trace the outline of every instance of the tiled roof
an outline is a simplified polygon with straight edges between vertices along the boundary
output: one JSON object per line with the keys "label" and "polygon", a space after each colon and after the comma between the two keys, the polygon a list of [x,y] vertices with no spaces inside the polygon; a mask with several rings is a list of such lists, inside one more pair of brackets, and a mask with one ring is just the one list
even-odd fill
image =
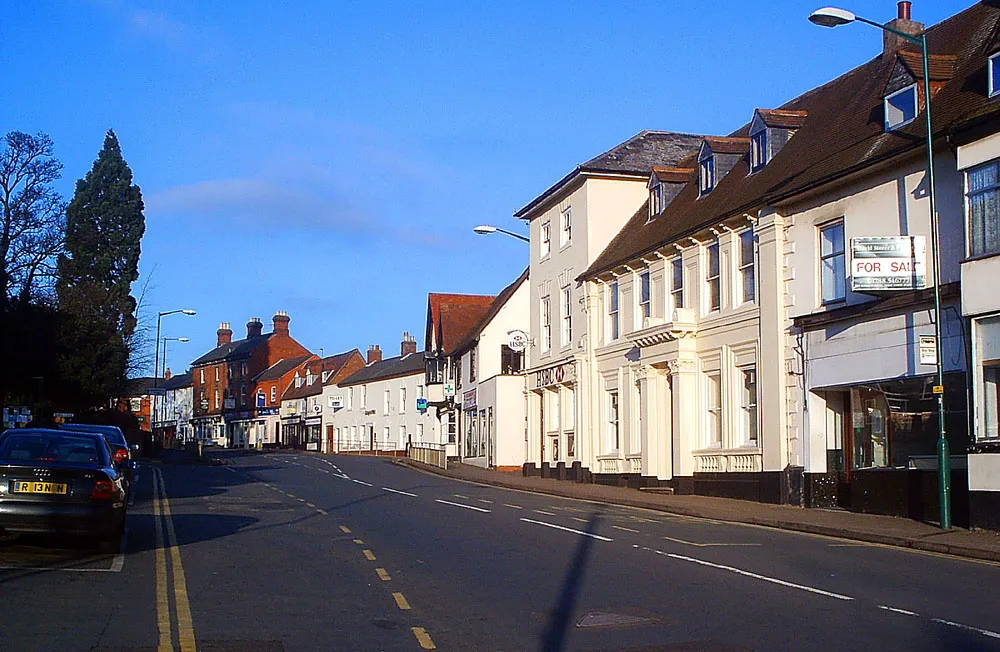
{"label": "tiled roof", "polygon": [[672,165],[696,151],[702,142],[702,136],[697,135],[658,131],[643,131],[623,143],[577,167],[563,178],[514,214],[515,218],[524,218],[576,176],[585,173],[612,173],[620,175],[648,176],[655,165]]}
{"label": "tiled roof", "polygon": [[282,359],[272,365],[257,375],[252,381],[259,382],[274,380],[279,380],[286,374],[302,364],[313,356],[310,355],[292,358]]}
{"label": "tiled roof", "polygon": [[[324,361],[317,358],[313,358],[307,362],[302,370],[295,375],[299,376],[300,373],[303,380],[301,385],[296,387],[294,380],[282,394],[282,400],[294,399],[317,395],[323,392],[322,373],[324,366]],[[309,384],[309,373],[313,376],[313,381]]]}
{"label": "tiled roof", "polygon": [[391,358],[370,364],[339,383],[341,387],[361,384],[394,378],[425,373],[425,359],[423,351],[406,355],[406,356]]}
{"label": "tiled roof", "polygon": [[[928,70],[931,81],[945,81],[950,80],[954,73],[956,57],[952,55],[944,55],[928,54]],[[898,58],[902,60],[917,79],[923,79],[923,66],[921,53],[904,50],[897,52]]]}
{"label": "tiled roof", "polygon": [[465,337],[455,345],[455,352],[462,351],[471,345],[479,336],[483,330],[504,306],[517,290],[528,278],[530,268],[526,268],[522,274],[512,283],[501,291],[494,300],[490,306],[489,310],[484,314],[476,325],[468,331]]}
{"label": "tiled roof", "polygon": [[727,137],[707,136],[703,139],[710,147],[713,153],[734,154],[742,154],[748,151],[750,142],[749,138],[743,137]]}
{"label": "tiled roof", "polygon": [[164,380],[151,377],[140,377],[127,380],[126,389],[126,395],[134,397],[144,395],[148,393],[149,389],[163,385]]}
{"label": "tiled roof", "polygon": [[222,361],[226,359],[238,359],[248,356],[253,350],[267,341],[274,333],[267,333],[256,337],[239,340],[226,344],[221,345],[192,362],[193,366],[208,364]]}
{"label": "tiled roof", "polygon": [[183,374],[174,375],[170,378],[162,381],[159,386],[166,390],[175,390],[193,386],[193,375],[191,371]]}
{"label": "tiled roof", "polygon": [[449,355],[470,330],[474,328],[491,306],[495,296],[485,295],[474,295],[431,293],[428,296],[428,311],[425,344],[427,350]]}
{"label": "tiled roof", "polygon": [[657,166],[653,168],[653,174],[661,181],[674,183],[690,181],[697,170],[692,167],[665,167]]}
{"label": "tiled roof", "polygon": [[[925,120],[917,119],[902,128],[886,133],[883,122],[883,90],[898,58],[880,55],[846,74],[783,105],[781,111],[807,111],[808,117],[779,153],[761,170],[749,176],[748,150],[709,194],[699,197],[697,181],[689,182],[656,219],[648,222],[647,207],[642,207],[580,278],[589,278],[729,218],[752,212],[765,205],[779,205],[801,193],[900,155],[908,155],[925,147]],[[982,2],[927,30],[929,48],[932,53],[955,56],[953,78],[942,85],[932,100],[934,131],[938,138],[989,116],[1000,116],[1000,103],[987,97],[986,57],[996,36],[1000,9]],[[742,138],[748,130],[747,124],[732,135]]]}
{"label": "tiled roof", "polygon": [[328,385],[332,384],[337,374],[351,359],[355,355],[364,360],[363,356],[357,348],[353,350],[324,358],[323,363],[323,371],[328,373],[328,377],[327,382],[323,384]]}
{"label": "tiled roof", "polygon": [[757,111],[766,126],[771,127],[789,129],[796,129],[801,127],[807,117],[807,111],[793,111],[773,109],[757,109]]}

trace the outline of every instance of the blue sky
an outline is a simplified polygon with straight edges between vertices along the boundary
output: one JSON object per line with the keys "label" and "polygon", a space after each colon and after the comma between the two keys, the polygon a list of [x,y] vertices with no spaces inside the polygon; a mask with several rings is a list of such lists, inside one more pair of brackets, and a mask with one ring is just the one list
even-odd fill
{"label": "blue sky", "polygon": [[[308,348],[328,354],[377,344],[394,356],[404,330],[423,340],[427,292],[496,294],[528,265],[526,245],[504,235],[476,236],[471,229],[481,222],[524,231],[512,214],[575,167],[644,129],[725,135],[749,121],[754,107],[773,108],[879,54],[882,34],[861,24],[823,30],[806,19],[822,3],[796,0],[674,2],[348,2],[240,3],[140,0],[13,0],[0,5],[0,129],[49,133],[65,169],[58,189],[67,197],[92,164],[108,128],[114,128],[145,199],[147,228],[140,265],[144,323],[154,327],[157,311],[194,307],[199,315],[164,317],[163,335],[190,337],[191,343],[171,345],[169,366],[176,370],[214,346],[218,322],[231,321],[239,338],[250,316],[262,317],[267,331],[276,309],[290,313],[292,335]],[[915,0],[912,18],[932,25],[971,5],[970,0]],[[895,1],[854,0],[842,6],[882,23],[896,17]]]}

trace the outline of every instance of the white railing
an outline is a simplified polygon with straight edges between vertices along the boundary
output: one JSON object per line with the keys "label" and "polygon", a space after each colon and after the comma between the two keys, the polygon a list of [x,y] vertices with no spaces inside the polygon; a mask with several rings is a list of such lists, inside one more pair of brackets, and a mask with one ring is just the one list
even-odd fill
{"label": "white railing", "polygon": [[760,472],[762,468],[762,452],[736,449],[694,453],[697,472],[725,473],[730,472]]}
{"label": "white railing", "polygon": [[625,460],[628,473],[641,473],[641,454],[640,453],[627,455]]}
{"label": "white railing", "polygon": [[388,452],[400,450],[395,441],[376,441],[374,447],[371,446],[369,441],[364,441],[339,438],[336,442],[336,446],[335,451],[342,453],[353,453],[374,452],[372,453]]}
{"label": "white railing", "polygon": [[447,469],[447,458],[446,449],[443,445],[427,444],[421,444],[417,445],[411,445],[408,450],[408,457],[415,461],[435,466],[443,469]]}

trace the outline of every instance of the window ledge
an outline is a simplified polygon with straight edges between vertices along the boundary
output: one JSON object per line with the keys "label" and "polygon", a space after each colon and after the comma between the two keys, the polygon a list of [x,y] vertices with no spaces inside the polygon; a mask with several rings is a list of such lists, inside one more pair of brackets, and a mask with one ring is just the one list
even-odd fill
{"label": "window ledge", "polygon": [[994,252],[990,252],[967,257],[961,261],[961,264],[975,262],[992,258],[1000,257],[1000,251],[996,251]]}

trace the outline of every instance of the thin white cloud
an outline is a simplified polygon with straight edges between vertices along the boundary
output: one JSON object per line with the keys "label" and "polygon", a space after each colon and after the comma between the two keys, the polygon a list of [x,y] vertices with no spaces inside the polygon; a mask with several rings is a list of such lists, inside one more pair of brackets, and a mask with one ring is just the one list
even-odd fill
{"label": "thin white cloud", "polygon": [[355,233],[367,231],[374,227],[373,220],[352,207],[345,201],[325,195],[317,189],[297,187],[262,179],[237,178],[213,180],[176,186],[145,197],[146,212],[150,215],[187,215],[232,221],[240,225],[272,229],[276,227]]}

